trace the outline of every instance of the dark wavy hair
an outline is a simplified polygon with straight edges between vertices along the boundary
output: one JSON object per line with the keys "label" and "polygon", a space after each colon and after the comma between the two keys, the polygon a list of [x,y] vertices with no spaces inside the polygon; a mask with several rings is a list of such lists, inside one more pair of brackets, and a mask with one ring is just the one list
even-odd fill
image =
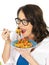
{"label": "dark wavy hair", "polygon": [[33,29],[32,32],[35,36],[35,41],[38,43],[42,41],[42,40],[48,36],[49,36],[49,31],[47,29],[46,23],[44,22],[42,9],[38,6],[33,4],[29,4],[24,6],[23,6],[19,8],[17,12],[17,17],[19,14],[20,10],[22,10],[25,16],[29,21],[30,19],[30,23],[33,25]]}

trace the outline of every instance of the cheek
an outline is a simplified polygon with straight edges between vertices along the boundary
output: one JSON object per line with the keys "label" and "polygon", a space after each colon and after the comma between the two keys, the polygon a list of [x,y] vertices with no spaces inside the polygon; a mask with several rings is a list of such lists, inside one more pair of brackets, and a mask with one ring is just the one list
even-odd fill
{"label": "cheek", "polygon": [[32,32],[32,30],[33,26],[29,23],[28,27],[27,28],[28,31],[31,32]]}
{"label": "cheek", "polygon": [[27,33],[30,34],[32,33],[32,27],[28,27],[27,29]]}
{"label": "cheek", "polygon": [[32,32],[32,27],[33,26],[29,25],[25,28],[26,30],[26,31],[24,35],[25,36],[29,36]]}

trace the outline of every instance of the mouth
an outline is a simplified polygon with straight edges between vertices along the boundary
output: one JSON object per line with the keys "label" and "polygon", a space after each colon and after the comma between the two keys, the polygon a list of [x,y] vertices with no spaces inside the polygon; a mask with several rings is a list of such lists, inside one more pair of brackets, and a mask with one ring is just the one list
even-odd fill
{"label": "mouth", "polygon": [[26,29],[21,29],[23,35],[26,31]]}

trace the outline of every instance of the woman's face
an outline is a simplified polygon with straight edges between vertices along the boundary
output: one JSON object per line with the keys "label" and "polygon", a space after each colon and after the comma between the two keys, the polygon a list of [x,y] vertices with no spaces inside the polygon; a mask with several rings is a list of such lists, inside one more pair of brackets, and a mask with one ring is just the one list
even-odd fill
{"label": "woman's face", "polygon": [[[19,24],[18,23],[18,28],[19,26],[22,31],[23,31],[22,35],[25,37],[27,37],[31,35],[32,33],[32,27],[33,27],[30,22],[29,22],[27,26],[23,25],[22,22]],[[19,12],[18,18],[22,20],[25,19],[26,20],[26,18],[22,10]],[[28,21],[26,21],[26,22],[27,22]]]}

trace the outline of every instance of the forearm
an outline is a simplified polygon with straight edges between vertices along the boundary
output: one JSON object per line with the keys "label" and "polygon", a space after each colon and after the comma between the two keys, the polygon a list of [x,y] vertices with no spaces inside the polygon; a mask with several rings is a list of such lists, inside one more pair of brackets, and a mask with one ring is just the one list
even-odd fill
{"label": "forearm", "polygon": [[35,60],[35,58],[34,60],[32,56],[28,54],[27,58],[26,56],[27,61],[31,64],[29,65],[39,65]]}
{"label": "forearm", "polygon": [[29,65],[39,65],[35,60],[30,54],[30,50],[28,49],[29,50],[23,49],[15,48],[22,56],[23,57],[31,64]]}
{"label": "forearm", "polygon": [[7,41],[6,40],[5,44],[2,56],[4,62],[5,64],[7,60],[8,61],[10,54],[10,44],[11,40]]}

